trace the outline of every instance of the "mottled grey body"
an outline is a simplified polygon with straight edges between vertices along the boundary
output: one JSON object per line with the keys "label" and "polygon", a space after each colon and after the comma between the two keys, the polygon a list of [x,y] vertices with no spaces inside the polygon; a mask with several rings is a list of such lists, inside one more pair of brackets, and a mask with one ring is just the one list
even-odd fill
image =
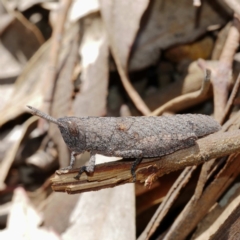
{"label": "mottled grey body", "polygon": [[[136,158],[139,160],[146,157],[160,157],[174,152],[181,149],[193,146],[198,138],[202,137],[220,130],[220,125],[212,118],[206,115],[195,114],[191,114],[156,117],[84,117],[80,118],[74,117],[67,117],[55,119],[31,107],[32,113],[53,122],[58,125],[64,140],[72,153],[71,162],[69,168],[72,168],[75,160],[75,155],[88,151],[92,154],[87,166],[83,167],[77,179],[83,171],[94,172],[95,154],[101,154],[107,156],[113,156],[127,158]],[[131,173],[135,175],[134,168]]]}
{"label": "mottled grey body", "polygon": [[210,117],[205,115],[199,115],[188,114],[184,115],[180,115],[157,117],[84,117],[80,118],[72,117],[59,118],[57,121],[63,123],[64,127],[58,126],[65,142],[71,150],[77,153],[88,151],[108,156],[114,156],[127,158],[150,157],[157,157],[172,153],[180,149],[189,147],[195,144],[196,139],[217,131],[220,129],[219,124]]}

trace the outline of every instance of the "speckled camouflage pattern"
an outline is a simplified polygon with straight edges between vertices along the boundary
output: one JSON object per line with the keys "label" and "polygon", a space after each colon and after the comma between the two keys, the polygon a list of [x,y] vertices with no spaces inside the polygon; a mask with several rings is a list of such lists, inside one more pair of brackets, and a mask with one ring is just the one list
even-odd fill
{"label": "speckled camouflage pattern", "polygon": [[41,112],[33,107],[29,107],[32,113],[41,117],[58,125],[64,140],[68,147],[72,151],[70,165],[68,169],[72,168],[75,160],[75,156],[85,151],[89,151],[91,155],[90,159],[86,166],[82,167],[79,173],[76,177],[78,179],[83,171],[93,172],[95,163],[95,154],[101,154],[107,156],[111,156],[127,158],[135,158],[137,159],[133,165],[132,170],[133,177],[135,178],[135,168],[142,158],[153,157],[160,157],[174,152],[178,150],[193,146],[198,138],[205,136],[220,130],[221,126],[210,116],[198,114],[186,114],[170,116],[152,117],[93,117],[66,117],[55,119],[48,115]]}
{"label": "speckled camouflage pattern", "polygon": [[68,117],[60,118],[56,120],[62,124],[58,126],[65,142],[71,151],[78,153],[88,151],[108,156],[112,156],[128,158],[149,157],[157,157],[166,155],[181,149],[189,147],[195,144],[196,139],[220,130],[220,125],[212,118],[206,115],[192,114],[187,114],[185,115],[180,115],[157,117],[82,117],[84,118]]}

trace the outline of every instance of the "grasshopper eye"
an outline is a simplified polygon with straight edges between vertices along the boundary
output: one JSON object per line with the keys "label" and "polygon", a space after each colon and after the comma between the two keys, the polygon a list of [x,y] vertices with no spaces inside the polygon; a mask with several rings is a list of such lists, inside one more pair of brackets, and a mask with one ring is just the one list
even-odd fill
{"label": "grasshopper eye", "polygon": [[68,129],[71,136],[78,136],[78,127],[76,123],[72,121],[67,121],[68,125]]}

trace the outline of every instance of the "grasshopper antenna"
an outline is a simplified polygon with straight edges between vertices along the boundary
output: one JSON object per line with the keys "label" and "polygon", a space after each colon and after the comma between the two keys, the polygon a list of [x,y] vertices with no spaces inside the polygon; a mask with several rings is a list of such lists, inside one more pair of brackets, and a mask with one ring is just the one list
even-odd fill
{"label": "grasshopper antenna", "polygon": [[27,106],[30,110],[31,114],[38,116],[41,118],[42,118],[53,123],[57,125],[62,125],[57,121],[58,120],[54,118],[45,113],[42,112],[31,106]]}

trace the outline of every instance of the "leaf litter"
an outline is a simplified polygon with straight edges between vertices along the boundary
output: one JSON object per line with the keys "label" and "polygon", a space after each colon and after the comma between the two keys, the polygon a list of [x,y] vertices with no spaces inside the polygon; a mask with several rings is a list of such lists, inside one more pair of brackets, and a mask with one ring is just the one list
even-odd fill
{"label": "leaf litter", "polygon": [[[239,96],[240,69],[239,58],[239,24],[240,4],[236,1],[203,2],[199,1],[163,1],[159,0],[117,1],[101,0],[81,1],[62,0],[53,2],[48,0],[7,1],[1,0],[0,5],[0,51],[1,55],[0,74],[0,127],[0,235],[3,239],[13,237],[19,239],[97,239],[154,239],[217,239],[227,231],[229,240],[235,235],[238,228],[239,196]],[[144,159],[137,169],[138,182],[132,183],[130,171],[131,159],[113,159],[98,155],[96,172],[91,176],[84,174],[78,182],[72,177],[90,156],[86,152],[77,161],[75,170],[61,173],[57,170],[68,165],[70,157],[69,151],[55,126],[30,115],[25,105],[31,105],[44,111],[56,118],[67,116],[113,116],[170,115],[180,113],[198,113],[211,115],[224,126],[221,131],[198,141],[199,150],[194,146],[157,159]],[[76,195],[67,195],[64,191]]]}

